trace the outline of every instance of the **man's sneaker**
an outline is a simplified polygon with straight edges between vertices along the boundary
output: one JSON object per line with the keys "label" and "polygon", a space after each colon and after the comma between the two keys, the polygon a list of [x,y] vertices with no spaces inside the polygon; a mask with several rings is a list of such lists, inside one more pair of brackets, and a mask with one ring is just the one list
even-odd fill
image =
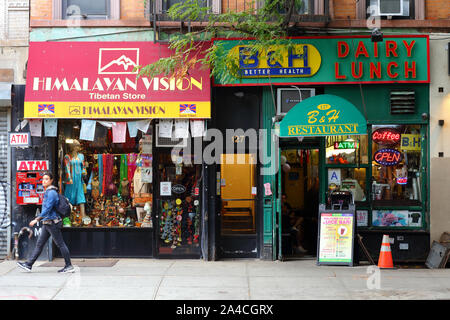
{"label": "man's sneaker", "polygon": [[27,272],[31,272],[32,267],[25,262],[17,262],[17,265],[21,268],[27,271]]}
{"label": "man's sneaker", "polygon": [[59,272],[57,273],[71,273],[75,272],[75,270],[73,266],[71,265],[67,266],[66,266],[62,269],[57,271]]}

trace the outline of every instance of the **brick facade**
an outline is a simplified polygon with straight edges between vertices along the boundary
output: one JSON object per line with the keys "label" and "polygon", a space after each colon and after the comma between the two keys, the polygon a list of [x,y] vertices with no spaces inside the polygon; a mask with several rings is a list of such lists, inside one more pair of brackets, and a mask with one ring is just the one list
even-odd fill
{"label": "brick facade", "polygon": [[144,1],[142,0],[122,0],[121,3],[120,7],[121,13],[120,15],[122,20],[131,19],[129,20],[141,19],[145,19],[144,14]]}
{"label": "brick facade", "polygon": [[15,45],[18,44],[17,41],[27,41],[29,34],[28,26],[29,28],[29,18],[28,20],[29,12],[28,1],[20,0],[8,0],[6,1],[2,1],[0,7],[0,38],[6,46],[8,41],[16,41]]}
{"label": "brick facade", "polygon": [[[144,0],[120,0],[120,16],[121,20],[141,20],[145,19]],[[450,1],[446,0],[425,0],[425,18],[430,20],[443,19],[450,19]],[[334,11],[332,14],[335,20],[351,20],[356,19],[356,0],[328,0],[333,2],[332,7]],[[52,0],[30,0],[31,8],[31,20],[52,20]],[[240,11],[254,6],[251,0],[221,0],[222,12],[230,11]]]}
{"label": "brick facade", "polygon": [[333,0],[334,12],[334,19],[356,19],[356,0]]}
{"label": "brick facade", "polygon": [[450,1],[448,0],[425,0],[425,18],[428,19],[432,20],[437,19],[450,19]]}
{"label": "brick facade", "polygon": [[51,20],[52,18],[52,0],[31,0],[30,3],[31,8],[30,9],[30,20]]}

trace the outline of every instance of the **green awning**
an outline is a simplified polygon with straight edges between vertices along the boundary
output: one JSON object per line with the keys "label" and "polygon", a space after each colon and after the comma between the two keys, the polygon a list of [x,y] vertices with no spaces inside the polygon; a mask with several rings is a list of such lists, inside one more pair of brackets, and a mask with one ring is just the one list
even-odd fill
{"label": "green awning", "polygon": [[302,101],[293,107],[286,115],[280,123],[280,137],[284,138],[289,137],[295,137],[349,135],[359,135],[367,133],[367,129],[366,120],[357,107],[348,101],[338,96],[326,94],[311,97]]}

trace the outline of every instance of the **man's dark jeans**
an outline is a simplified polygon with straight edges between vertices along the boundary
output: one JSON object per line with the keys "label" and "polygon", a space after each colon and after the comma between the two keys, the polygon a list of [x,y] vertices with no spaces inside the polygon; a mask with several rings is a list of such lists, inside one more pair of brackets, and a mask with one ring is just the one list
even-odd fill
{"label": "man's dark jeans", "polygon": [[70,253],[63,239],[61,230],[62,226],[62,220],[56,224],[52,222],[51,224],[43,224],[42,227],[41,233],[37,241],[36,247],[34,249],[31,256],[27,262],[30,266],[33,265],[36,260],[39,256],[42,251],[44,246],[51,235],[53,240],[58,247],[65,260],[65,265],[67,266],[71,265]]}

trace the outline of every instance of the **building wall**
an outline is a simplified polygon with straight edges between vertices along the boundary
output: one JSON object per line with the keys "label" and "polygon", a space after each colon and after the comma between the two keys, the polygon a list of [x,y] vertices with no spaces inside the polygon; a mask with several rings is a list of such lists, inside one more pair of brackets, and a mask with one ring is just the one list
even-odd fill
{"label": "building wall", "polygon": [[121,3],[121,19],[128,19],[132,20],[137,19],[145,19],[144,12],[144,1],[142,0],[122,0]]}
{"label": "building wall", "polygon": [[333,0],[334,14],[334,18],[337,19],[356,19],[356,1],[354,0]]}
{"label": "building wall", "polygon": [[28,14],[29,10],[28,5],[28,1],[24,1],[2,0],[0,4],[0,82],[5,82],[19,84],[25,84],[25,66],[28,54],[28,28],[29,30]]}
{"label": "building wall", "polygon": [[[10,0],[0,0],[0,82],[4,90],[14,84],[24,84],[26,75],[26,63],[28,56],[28,52],[29,8],[28,1]],[[11,130],[11,107],[9,104],[8,94],[1,93],[5,100],[0,108],[0,210],[0,223],[7,225],[11,220],[11,213],[13,210],[10,204],[11,194],[16,190],[7,186],[11,183],[11,149],[7,147],[7,132]],[[11,240],[12,230],[10,228],[0,230],[0,258],[9,255],[11,246]]]}
{"label": "building wall", "polygon": [[[141,19],[145,19],[144,14],[144,0],[120,0],[121,19],[125,20],[130,19],[130,20]],[[31,0],[31,9],[30,20],[53,20],[52,11],[53,5],[52,1],[61,1],[59,0]]]}
{"label": "building wall", "polygon": [[434,20],[435,19],[450,19],[450,1],[446,0],[425,0],[425,15],[426,19]]}
{"label": "building wall", "polygon": [[[449,34],[430,34],[430,55],[432,58],[430,62],[430,73],[431,77],[430,88],[430,158],[431,162],[430,171],[430,223],[431,241],[438,241],[443,232],[450,232],[450,215],[448,197],[448,192],[442,192],[448,189],[450,178],[450,80],[448,60],[449,48]],[[438,120],[444,120],[444,125],[440,126]],[[440,152],[444,152],[441,158],[439,155]]]}

